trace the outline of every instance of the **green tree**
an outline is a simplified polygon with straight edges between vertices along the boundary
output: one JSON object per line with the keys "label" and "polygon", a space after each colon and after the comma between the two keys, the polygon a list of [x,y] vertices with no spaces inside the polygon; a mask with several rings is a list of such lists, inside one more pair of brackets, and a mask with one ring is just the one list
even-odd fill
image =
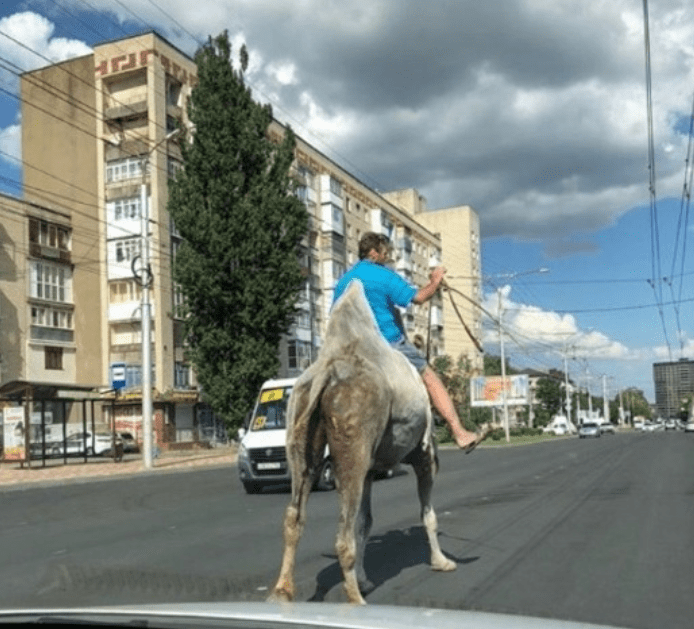
{"label": "green tree", "polygon": [[298,256],[300,240],[307,230],[307,210],[293,194],[294,184],[289,172],[294,157],[295,137],[288,127],[281,142],[273,142],[267,133],[273,118],[271,106],[255,103],[243,77],[248,61],[245,49],[241,50],[241,70],[233,69],[229,37],[225,32],[197,51],[198,82],[188,104],[188,115],[195,129],[189,141],[181,142],[184,167],[171,183],[168,210],[183,240],[174,262],[174,277],[185,299],[180,314],[184,319],[189,358],[193,364],[205,399],[231,428],[240,425],[262,382],[276,374],[279,367],[277,352],[281,336],[291,324],[299,291],[303,282]]}
{"label": "green tree", "polygon": [[561,381],[555,378],[539,378],[535,388],[535,394],[536,404],[535,408],[536,424],[539,426],[544,426],[548,424],[554,415],[559,414],[562,409],[564,392]]}

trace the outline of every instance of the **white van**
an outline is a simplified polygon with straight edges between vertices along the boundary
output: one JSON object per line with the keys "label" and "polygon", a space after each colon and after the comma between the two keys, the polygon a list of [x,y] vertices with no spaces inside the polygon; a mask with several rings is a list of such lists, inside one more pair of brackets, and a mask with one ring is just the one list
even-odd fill
{"label": "white van", "polygon": [[[245,428],[240,431],[241,439],[238,452],[238,470],[241,481],[247,493],[257,493],[267,486],[287,484],[291,482],[286,455],[286,417],[287,403],[297,378],[269,380],[262,385],[255,406]],[[329,490],[334,488],[334,479],[331,459],[326,446],[325,456],[316,483],[316,489]]]}

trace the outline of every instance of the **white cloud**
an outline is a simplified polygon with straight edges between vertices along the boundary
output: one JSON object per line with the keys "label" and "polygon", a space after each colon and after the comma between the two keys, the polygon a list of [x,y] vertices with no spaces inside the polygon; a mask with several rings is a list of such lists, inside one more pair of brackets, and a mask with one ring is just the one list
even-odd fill
{"label": "white cloud", "polygon": [[[506,285],[497,292],[486,294],[483,306],[493,317],[492,325],[486,329],[483,342],[495,346],[499,344],[499,331],[498,324],[500,310],[505,343],[509,343],[509,350],[523,352],[530,349],[559,354],[565,353],[576,358],[595,360],[639,360],[643,358],[642,352],[629,349],[621,343],[610,339],[607,335],[595,330],[581,330],[574,316],[545,310],[538,307],[514,302],[510,299],[511,287]],[[501,308],[499,301],[499,292],[501,296]]]}
{"label": "white cloud", "polygon": [[[0,155],[0,159],[7,161],[14,166],[18,165],[16,160],[21,161],[21,127],[18,123],[0,130],[0,149],[4,153]],[[10,156],[9,158],[6,154]]]}
{"label": "white cloud", "polygon": [[55,26],[50,20],[34,12],[26,11],[0,19],[0,31],[8,37],[0,37],[0,54],[7,59],[18,65],[25,71],[33,69],[70,58],[91,53],[91,48],[81,41],[52,37]]}

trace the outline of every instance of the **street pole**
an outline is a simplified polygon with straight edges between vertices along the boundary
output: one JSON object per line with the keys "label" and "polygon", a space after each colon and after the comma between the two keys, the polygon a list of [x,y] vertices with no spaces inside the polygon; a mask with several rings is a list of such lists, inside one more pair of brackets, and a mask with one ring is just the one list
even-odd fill
{"label": "street pole", "polygon": [[149,286],[150,282],[149,267],[149,216],[147,194],[146,172],[149,159],[149,152],[141,160],[142,179],[141,186],[141,249],[140,253],[142,262],[141,270],[142,284],[141,305],[142,381],[142,414],[143,436],[143,460],[145,469],[153,468],[152,445],[152,392],[151,369],[152,362],[151,355],[151,315]]}
{"label": "street pole", "polygon": [[603,377],[603,412],[604,416],[603,418],[605,423],[610,423],[609,408],[609,404],[607,394],[607,376],[603,374],[602,379]]}
{"label": "street pole", "polygon": [[499,317],[499,333],[500,345],[501,365],[502,387],[502,393],[503,411],[505,438],[507,443],[510,442],[510,435],[508,409],[506,379],[505,359],[503,335],[502,323],[503,313],[501,289],[498,289]]}
{"label": "street pole", "polygon": [[140,192],[141,206],[141,272],[142,284],[141,307],[142,399],[143,452],[143,461],[145,469],[151,469],[153,465],[153,428],[152,377],[150,285],[154,275],[150,272],[149,257],[149,208],[147,190],[147,169],[151,156],[160,144],[171,139],[180,132],[176,130],[167,135],[144,154],[141,160],[141,188]]}
{"label": "street pole", "polygon": [[563,358],[564,360],[565,389],[565,396],[566,414],[567,422],[571,422],[571,399],[569,389],[568,366],[568,360],[567,356],[568,350],[566,344]]}

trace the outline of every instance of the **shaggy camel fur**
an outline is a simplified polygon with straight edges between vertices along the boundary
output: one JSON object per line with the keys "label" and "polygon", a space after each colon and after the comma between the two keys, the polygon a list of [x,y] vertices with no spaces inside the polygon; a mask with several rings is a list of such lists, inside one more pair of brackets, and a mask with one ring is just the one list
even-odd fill
{"label": "shaggy camel fur", "polygon": [[311,365],[296,382],[288,405],[287,426],[287,455],[292,477],[292,496],[284,516],[284,549],[279,578],[269,599],[287,601],[295,598],[294,570],[297,547],[306,521],[306,503],[327,442],[332,456],[339,500],[339,518],[336,549],[343,576],[347,599],[352,603],[365,604],[362,594],[370,588],[363,567],[363,554],[372,523],[371,506],[372,471],[387,471],[400,462],[412,464],[416,475],[422,520],[428,537],[432,570],[453,571],[457,565],[443,555],[437,540],[437,518],[429,500],[438,462],[432,435],[432,416],[427,392],[419,374],[404,356],[389,346],[380,334],[359,282],[354,280],[334,306],[328,325],[325,343],[316,362]]}

